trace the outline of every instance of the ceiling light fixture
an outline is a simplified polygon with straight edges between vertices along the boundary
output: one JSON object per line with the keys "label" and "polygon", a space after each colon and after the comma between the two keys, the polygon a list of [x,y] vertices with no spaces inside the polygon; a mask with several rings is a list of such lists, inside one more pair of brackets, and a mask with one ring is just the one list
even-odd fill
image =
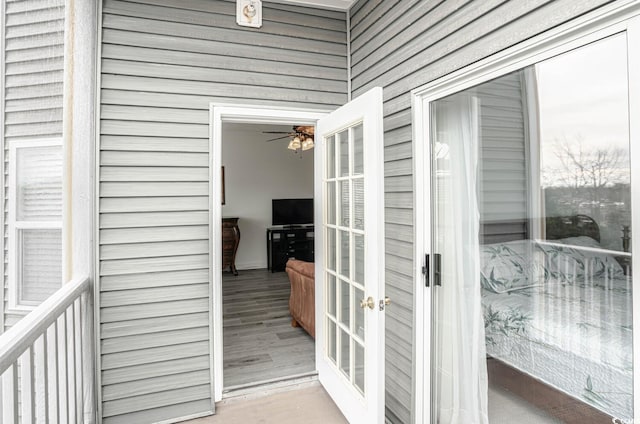
{"label": "ceiling light fixture", "polygon": [[305,151],[310,149],[314,147],[314,142],[313,138],[309,137],[307,137],[302,143],[302,150]]}
{"label": "ceiling light fixture", "polygon": [[296,151],[301,148],[301,140],[299,136],[297,134],[290,142],[288,146],[288,149]]}

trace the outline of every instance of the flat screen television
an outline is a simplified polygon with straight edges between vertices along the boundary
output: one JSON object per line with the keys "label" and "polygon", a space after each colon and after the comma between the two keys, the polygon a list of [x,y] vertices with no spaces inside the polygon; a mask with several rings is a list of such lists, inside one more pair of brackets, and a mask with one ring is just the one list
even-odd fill
{"label": "flat screen television", "polygon": [[314,216],[313,198],[303,198],[301,199],[272,199],[272,225],[294,225],[313,224]]}

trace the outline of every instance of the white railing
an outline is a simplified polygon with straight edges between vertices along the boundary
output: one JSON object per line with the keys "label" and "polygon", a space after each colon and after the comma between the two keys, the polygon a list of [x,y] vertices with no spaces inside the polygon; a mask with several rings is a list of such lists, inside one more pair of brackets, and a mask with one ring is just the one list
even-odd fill
{"label": "white railing", "polygon": [[90,280],[85,277],[70,281],[0,337],[0,374],[2,378],[2,391],[1,414],[3,424],[56,423],[93,423],[95,413],[93,351],[93,306]]}

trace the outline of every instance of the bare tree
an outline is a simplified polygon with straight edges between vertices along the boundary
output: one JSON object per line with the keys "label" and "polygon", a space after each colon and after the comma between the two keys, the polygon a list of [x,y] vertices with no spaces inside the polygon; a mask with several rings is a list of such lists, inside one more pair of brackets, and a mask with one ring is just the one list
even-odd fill
{"label": "bare tree", "polygon": [[602,188],[620,182],[626,182],[628,176],[623,172],[624,164],[626,157],[624,149],[612,145],[594,148],[585,148],[583,136],[576,136],[575,142],[570,142],[566,138],[562,140],[556,140],[556,149],[555,154],[563,167],[552,174],[566,186],[576,188],[588,187],[593,188],[597,192]]}

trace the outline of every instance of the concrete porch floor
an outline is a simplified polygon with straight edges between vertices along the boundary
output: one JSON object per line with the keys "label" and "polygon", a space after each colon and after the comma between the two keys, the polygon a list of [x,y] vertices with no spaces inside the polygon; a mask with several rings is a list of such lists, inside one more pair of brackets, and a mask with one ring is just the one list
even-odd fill
{"label": "concrete porch floor", "polygon": [[257,397],[253,395],[249,397],[241,397],[229,398],[216,404],[216,415],[183,422],[183,424],[298,424],[302,423],[309,424],[348,424],[346,420],[322,386],[318,382],[306,387]]}

